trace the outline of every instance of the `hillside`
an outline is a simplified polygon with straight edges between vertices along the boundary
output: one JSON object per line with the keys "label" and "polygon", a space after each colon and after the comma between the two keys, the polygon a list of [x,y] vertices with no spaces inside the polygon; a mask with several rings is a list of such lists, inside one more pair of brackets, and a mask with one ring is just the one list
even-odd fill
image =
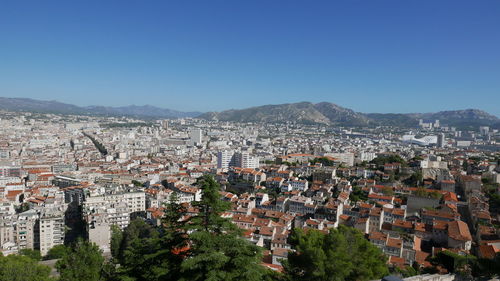
{"label": "hillside", "polygon": [[308,102],[297,103],[259,106],[245,109],[235,110],[234,109],[220,112],[211,112],[200,115],[199,118],[203,118],[209,120],[232,121],[237,122],[256,122],[260,123],[273,122],[281,122],[294,121],[305,124],[318,124],[348,126],[377,126],[381,125],[385,126],[414,127],[418,125],[419,119],[430,120],[440,120],[440,124],[460,127],[479,126],[485,125],[491,126],[500,122],[497,117],[480,110],[472,109],[448,111],[444,111],[433,113],[412,113],[408,114],[396,113],[359,113],[347,108],[342,107],[332,103],[324,102],[315,104]]}
{"label": "hillside", "polygon": [[196,112],[184,112],[156,107],[148,105],[142,106],[136,106],[134,105],[121,107],[90,106],[84,107],[53,101],[47,101],[24,98],[10,98],[0,97],[0,110],[19,111],[45,113],[67,114],[86,115],[124,116],[136,117],[139,118],[171,118],[196,117],[202,113]]}

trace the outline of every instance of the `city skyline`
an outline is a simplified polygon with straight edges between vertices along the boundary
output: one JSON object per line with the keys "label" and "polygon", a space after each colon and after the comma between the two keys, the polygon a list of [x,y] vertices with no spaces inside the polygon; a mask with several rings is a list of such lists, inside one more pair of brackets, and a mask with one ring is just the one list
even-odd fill
{"label": "city skyline", "polygon": [[427,112],[471,108],[477,108],[498,116],[500,112],[495,102],[500,86],[500,56],[496,50],[500,49],[499,20],[500,3],[496,2],[469,3],[462,1],[404,3],[393,1],[349,1],[337,3],[317,2],[313,5],[299,2],[266,1],[229,3],[221,1],[197,2],[191,6],[181,3],[163,2],[135,3],[128,1],[69,3],[58,1],[39,3],[30,1],[21,3],[4,3],[0,13],[0,35],[5,41],[0,47],[0,96],[53,100],[85,106],[90,105],[120,106],[148,104],[185,111],[217,111],[269,104],[293,103],[303,101],[335,103],[359,112]]}

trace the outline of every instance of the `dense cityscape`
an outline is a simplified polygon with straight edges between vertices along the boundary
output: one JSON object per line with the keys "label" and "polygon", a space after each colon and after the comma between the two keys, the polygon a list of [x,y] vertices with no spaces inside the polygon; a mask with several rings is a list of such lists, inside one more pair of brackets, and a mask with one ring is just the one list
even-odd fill
{"label": "dense cityscape", "polygon": [[0,1],[0,281],[500,281],[500,19],[500,1],[442,0],[438,1],[384,0],[198,0],[186,1],[164,0],[41,0]]}
{"label": "dense cityscape", "polygon": [[[189,118],[145,121],[127,117],[108,117],[1,111],[0,124],[0,250],[4,256],[26,255],[45,260],[41,264],[51,264],[56,277],[65,270],[63,264],[53,260],[69,258],[73,243],[89,243],[110,267],[129,262],[122,255],[138,246],[125,239],[149,239],[155,235],[162,236],[173,206],[179,207],[177,222],[204,214],[203,204],[208,196],[206,182],[215,184],[217,200],[228,205],[220,210],[212,206],[215,215],[239,228],[238,236],[249,244],[257,246],[261,255],[257,264],[279,275],[276,280],[291,272],[293,264],[308,261],[296,251],[301,245],[293,237],[310,234],[312,230],[325,234],[333,229],[342,232],[352,228],[384,255],[378,258],[385,269],[372,275],[344,278],[355,280],[379,279],[390,272],[400,277],[441,275],[443,280],[457,274],[465,276],[494,276],[498,268],[485,266],[479,261],[494,260],[500,250],[500,175],[499,132],[484,125],[465,132],[434,120],[421,120],[416,128],[378,127],[340,127],[302,124],[292,121],[284,123],[238,123]],[[191,241],[183,246],[186,260],[196,245]],[[129,280],[162,280],[142,275]],[[112,274],[132,277],[138,270]],[[310,274],[305,267],[302,277]],[[190,228],[185,234],[197,232]]]}

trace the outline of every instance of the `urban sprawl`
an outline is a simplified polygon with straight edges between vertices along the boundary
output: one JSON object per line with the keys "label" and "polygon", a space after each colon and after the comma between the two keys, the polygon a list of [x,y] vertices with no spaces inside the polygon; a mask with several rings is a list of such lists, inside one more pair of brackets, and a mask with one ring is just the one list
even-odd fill
{"label": "urban sprawl", "polygon": [[244,237],[264,249],[264,264],[274,270],[281,270],[281,263],[292,249],[287,240],[292,228],[315,229],[324,231],[344,225],[358,229],[388,257],[390,267],[417,266],[423,268],[431,266],[429,258],[445,250],[461,255],[472,254],[481,258],[493,258],[500,249],[499,212],[500,155],[498,151],[500,133],[487,127],[478,127],[471,131],[451,127],[436,120],[421,120],[418,127],[412,129],[387,127],[353,128],[297,124],[292,121],[280,124],[232,123],[188,118],[184,119],[143,121],[130,118],[61,115],[2,111],[0,115],[0,251],[5,255],[16,254],[23,249],[39,250],[43,257],[55,246],[68,243],[81,236],[98,245],[104,254],[109,256],[112,227],[126,228],[132,220],[139,219],[156,226],[160,225],[165,206],[173,198],[186,206],[188,213],[198,211],[190,205],[201,199],[201,189],[196,185],[197,179],[205,175],[212,175],[222,188],[220,199],[231,203],[231,209],[222,215],[244,230]]}

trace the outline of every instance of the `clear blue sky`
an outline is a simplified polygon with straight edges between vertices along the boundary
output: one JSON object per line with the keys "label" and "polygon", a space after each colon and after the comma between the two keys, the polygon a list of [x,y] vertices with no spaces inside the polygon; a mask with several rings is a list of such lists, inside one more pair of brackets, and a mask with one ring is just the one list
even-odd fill
{"label": "clear blue sky", "polygon": [[148,104],[175,109],[204,111],[301,101],[329,101],[362,112],[429,112],[447,109],[479,108],[500,116],[500,0],[467,1],[421,0],[341,0],[337,1],[249,0],[154,1],[150,0],[44,1],[5,0],[0,2],[0,97],[26,97],[66,102],[81,105],[139,105]]}

